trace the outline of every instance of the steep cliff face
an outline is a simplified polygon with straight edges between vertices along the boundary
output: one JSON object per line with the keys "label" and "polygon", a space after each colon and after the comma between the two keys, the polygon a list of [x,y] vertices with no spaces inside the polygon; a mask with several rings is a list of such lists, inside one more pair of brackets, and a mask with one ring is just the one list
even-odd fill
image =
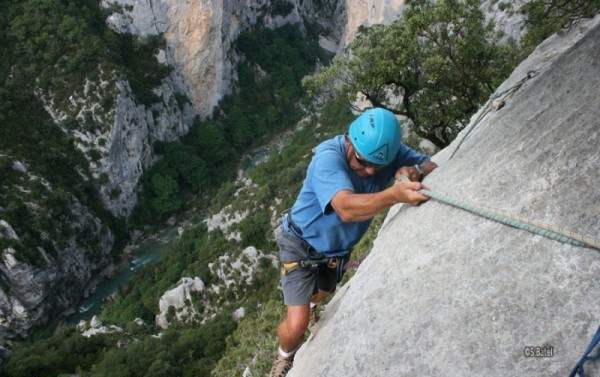
{"label": "steep cliff face", "polygon": [[347,0],[345,5],[346,15],[346,20],[345,24],[340,24],[343,28],[343,34],[339,44],[341,49],[345,48],[354,38],[360,26],[364,26],[368,27],[377,24],[389,24],[399,17],[405,2],[404,0],[388,0],[384,1],[364,0]]}
{"label": "steep cliff face", "polygon": [[[34,166],[35,175],[27,170],[28,161],[21,162],[12,156],[1,155],[2,161],[10,166],[17,183],[14,187],[3,186],[14,197],[2,206],[22,202],[34,221],[44,222],[43,226],[31,225],[39,230],[50,223],[53,230],[42,237],[54,246],[40,245],[32,248],[30,241],[20,253],[10,247],[3,247],[0,268],[5,285],[0,286],[0,345],[5,338],[24,334],[33,325],[45,323],[49,311],[56,312],[68,309],[78,301],[93,276],[113,262],[109,255],[114,246],[114,235],[93,208],[47,183],[42,171]],[[163,81],[153,92],[159,100],[150,107],[138,103],[129,84],[116,73],[101,70],[101,75],[93,80],[86,78],[69,97],[67,103],[59,103],[53,93],[36,92],[46,111],[87,160],[89,166],[76,172],[82,182],[88,182],[94,177],[102,206],[118,217],[128,217],[136,204],[136,187],[141,176],[156,160],[152,148],[153,142],[176,140],[187,132],[196,113],[190,104],[177,99],[181,76],[174,72]],[[30,236],[21,230],[13,235],[9,232],[0,238],[22,245],[21,238]],[[52,208],[59,203],[69,203],[63,208]],[[5,230],[16,225],[5,221]],[[23,252],[29,255],[28,260],[22,257]],[[112,105],[106,106],[109,98]]]}
{"label": "steep cliff face", "polygon": [[[255,24],[259,18],[268,26],[274,27],[293,22],[301,22],[302,13],[298,9],[299,5],[294,3],[294,9],[285,16],[272,15],[269,11],[269,1],[222,1],[206,0],[193,2],[178,0],[148,0],[144,1],[121,0],[105,2],[106,6],[116,3],[126,7],[123,11],[111,15],[107,21],[115,30],[141,35],[150,35],[162,34],[167,42],[168,46],[165,52],[168,59],[185,80],[179,90],[190,95],[196,111],[203,116],[210,115],[220,99],[226,94],[230,93],[235,75],[234,69],[235,59],[231,55],[233,42],[241,31]],[[311,10],[309,5],[303,10]]]}
{"label": "steep cliff face", "polygon": [[390,23],[399,17],[404,0],[368,1],[304,1],[298,0],[290,1],[291,8],[286,12],[278,12],[270,2],[265,0],[258,1],[238,0],[221,1],[209,0],[194,2],[178,0],[119,0],[102,2],[106,6],[117,4],[124,6],[123,10],[112,14],[107,21],[115,30],[140,35],[150,35],[163,34],[168,44],[166,54],[169,60],[184,79],[185,84],[177,89],[189,93],[195,108],[201,115],[209,115],[222,97],[230,92],[235,79],[234,63],[236,59],[232,54],[232,44],[239,33],[260,21],[268,27],[277,27],[287,23],[300,23],[304,19],[321,24],[326,34],[322,36],[329,41],[328,48],[341,52],[355,36],[360,25],[369,26],[379,23]]}
{"label": "steep cliff face", "polygon": [[[77,148],[82,151],[89,162],[91,174],[97,179],[103,204],[114,216],[125,217],[130,215],[137,201],[134,190],[141,176],[156,160],[151,145],[156,141],[174,141],[188,132],[196,112],[189,103],[177,99],[182,81],[181,77],[176,71],[167,77],[162,84],[152,91],[160,99],[149,107],[138,103],[128,82],[123,80],[113,72],[104,72],[96,82],[88,81],[82,82],[80,90],[73,92],[66,107],[56,103],[52,96],[39,95],[47,112],[51,115],[55,123],[59,125],[72,118],[78,125],[72,128],[62,130],[72,136]],[[107,98],[113,98],[113,105],[107,111],[101,104]]]}
{"label": "steep cliff face", "polygon": [[125,81],[115,81],[115,86],[118,91],[115,107],[112,112],[113,117],[112,126],[100,133],[96,130],[95,135],[79,135],[80,145],[90,139],[95,140],[102,139],[106,141],[104,145],[94,149],[102,151],[100,160],[91,162],[95,177],[101,179],[105,176],[106,182],[99,188],[104,204],[115,216],[126,217],[130,215],[137,202],[135,189],[142,175],[156,160],[152,147],[155,141],[173,141],[186,134],[193,121],[195,112],[189,103],[178,104],[177,74],[173,74],[159,87],[155,90],[161,100],[149,108],[134,101],[129,83]]}
{"label": "steep cliff face", "polygon": [[[418,207],[400,206],[393,208],[379,234],[371,253],[352,280],[338,293],[325,310],[318,333],[309,339],[298,353],[290,376],[392,376],[415,375],[455,376],[566,376],[576,364],[600,324],[600,263],[599,250],[566,244],[498,223],[432,200]],[[552,36],[520,65],[496,93],[508,93],[494,107],[484,107],[453,144],[434,157],[440,166],[424,183],[433,191],[483,207],[494,208],[597,239],[600,225],[600,155],[598,151],[600,106],[597,100],[600,95],[600,16],[593,21],[579,25],[563,36]],[[547,357],[532,357],[529,347],[539,347]],[[586,374],[600,373],[600,364],[586,366]]]}
{"label": "steep cliff face", "polygon": [[[0,254],[0,332],[0,344],[4,344],[5,340],[16,335],[24,335],[31,327],[48,321],[48,313],[58,313],[65,310],[78,301],[86,284],[99,269],[110,262],[109,255],[114,245],[114,235],[90,209],[83,205],[73,196],[68,195],[65,201],[68,205],[58,210],[48,208],[48,197],[55,195],[51,186],[40,177],[28,171],[25,164],[15,160],[13,167],[16,173],[22,176],[22,182],[40,182],[40,191],[17,187],[13,190],[21,190],[22,199],[35,216],[31,216],[32,221],[52,221],[53,216],[59,218],[68,217],[68,221],[58,225],[59,231],[64,237],[61,242],[56,241],[53,234],[44,234],[47,243],[27,252],[28,260],[23,260],[23,253],[17,253],[13,247],[5,247]],[[30,235],[19,235],[7,221],[0,220],[0,241],[19,245],[21,237],[30,237]],[[46,215],[39,214],[47,211]]]}

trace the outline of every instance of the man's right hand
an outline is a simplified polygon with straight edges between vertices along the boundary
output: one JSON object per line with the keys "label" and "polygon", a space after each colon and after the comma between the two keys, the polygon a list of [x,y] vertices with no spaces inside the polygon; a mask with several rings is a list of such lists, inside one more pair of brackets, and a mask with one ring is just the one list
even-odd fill
{"label": "man's right hand", "polygon": [[425,201],[429,200],[429,197],[419,192],[419,190],[423,189],[427,189],[422,183],[418,182],[405,181],[399,180],[391,188],[398,202],[407,203],[415,206]]}

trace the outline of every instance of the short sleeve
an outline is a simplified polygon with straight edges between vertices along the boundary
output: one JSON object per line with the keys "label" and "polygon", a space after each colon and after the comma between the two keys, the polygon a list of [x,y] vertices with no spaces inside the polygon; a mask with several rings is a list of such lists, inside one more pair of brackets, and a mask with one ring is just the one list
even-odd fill
{"label": "short sleeve", "polygon": [[330,150],[326,150],[315,157],[312,174],[311,183],[323,214],[328,214],[331,210],[330,203],[333,198],[339,191],[346,190],[350,190],[354,192],[354,187],[348,173],[348,166],[347,162],[340,154]]}

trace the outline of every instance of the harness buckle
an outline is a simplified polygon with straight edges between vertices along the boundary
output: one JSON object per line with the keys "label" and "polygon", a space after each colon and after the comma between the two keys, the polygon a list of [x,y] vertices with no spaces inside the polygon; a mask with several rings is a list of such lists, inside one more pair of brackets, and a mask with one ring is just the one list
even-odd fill
{"label": "harness buckle", "polygon": [[330,257],[327,263],[327,267],[333,269],[337,268],[338,265],[340,260],[339,259],[338,257],[332,257],[331,259]]}
{"label": "harness buckle", "polygon": [[306,269],[309,268],[317,269],[320,266],[326,266],[333,269],[337,268],[339,264],[340,259],[337,257],[330,257],[332,258],[312,259],[308,259],[287,263],[282,263],[282,275],[287,275],[296,270],[302,268]]}

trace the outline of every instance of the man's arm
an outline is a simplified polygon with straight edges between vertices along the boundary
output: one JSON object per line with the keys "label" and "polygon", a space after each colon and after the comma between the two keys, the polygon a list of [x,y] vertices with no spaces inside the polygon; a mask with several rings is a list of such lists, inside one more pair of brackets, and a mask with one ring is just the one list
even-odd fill
{"label": "man's arm", "polygon": [[349,190],[343,190],[336,193],[331,201],[331,206],[344,222],[352,222],[369,220],[379,213],[398,203],[408,203],[416,205],[430,198],[418,192],[424,186],[419,182],[409,182],[397,181],[394,185],[378,193],[364,194],[357,194]]}

